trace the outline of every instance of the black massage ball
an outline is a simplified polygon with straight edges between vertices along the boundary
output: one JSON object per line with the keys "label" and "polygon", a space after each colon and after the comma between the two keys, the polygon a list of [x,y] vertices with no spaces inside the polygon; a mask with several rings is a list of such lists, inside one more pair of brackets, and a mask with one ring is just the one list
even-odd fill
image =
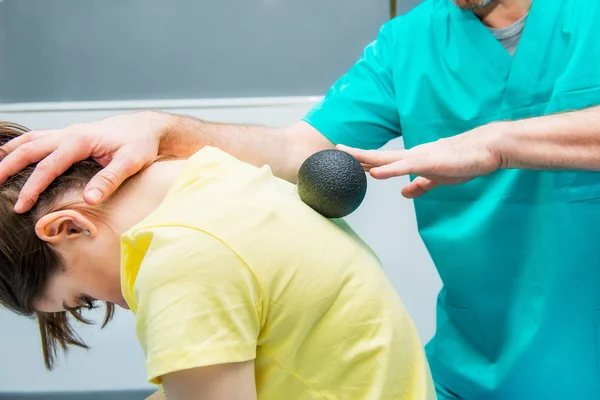
{"label": "black massage ball", "polygon": [[299,195],[302,201],[327,218],[342,218],[354,212],[361,204],[366,194],[367,186],[367,180],[366,175],[360,163],[351,155],[340,150],[330,149],[318,152],[307,158],[299,170],[297,184]]}

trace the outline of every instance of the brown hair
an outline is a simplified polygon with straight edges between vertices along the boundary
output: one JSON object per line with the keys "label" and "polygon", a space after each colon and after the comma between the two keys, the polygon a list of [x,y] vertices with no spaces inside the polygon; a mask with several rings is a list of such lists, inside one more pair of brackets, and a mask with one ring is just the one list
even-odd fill
{"label": "brown hair", "polygon": [[[59,347],[66,352],[69,345],[88,348],[76,333],[71,324],[73,319],[88,324],[92,323],[82,315],[82,308],[95,308],[91,301],[87,306],[63,312],[49,313],[37,312],[32,305],[45,295],[50,278],[62,269],[61,256],[47,243],[38,238],[35,232],[35,224],[44,215],[57,209],[57,203],[65,194],[75,191],[82,191],[88,182],[102,167],[93,160],[86,160],[77,163],[60,176],[42,193],[33,209],[23,214],[17,214],[13,209],[21,189],[35,168],[36,164],[32,164],[0,186],[0,305],[18,314],[37,318],[40,331],[45,365],[51,371]],[[26,128],[16,124],[0,122],[0,146],[27,132]],[[114,305],[108,302],[102,328],[113,317]],[[7,154],[0,150],[0,161]]]}

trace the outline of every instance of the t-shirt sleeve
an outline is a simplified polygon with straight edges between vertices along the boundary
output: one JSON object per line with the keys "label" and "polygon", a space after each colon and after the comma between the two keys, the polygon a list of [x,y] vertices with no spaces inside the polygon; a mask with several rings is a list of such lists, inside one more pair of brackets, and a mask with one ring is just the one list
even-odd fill
{"label": "t-shirt sleeve", "polygon": [[311,109],[303,119],[335,144],[342,144],[354,147],[369,149],[378,148],[401,134],[393,76],[394,53],[400,50],[396,48],[391,32],[394,27],[388,23],[379,30],[377,38],[365,48],[361,57],[349,70],[345,75],[338,79],[326,94],[325,98]]}
{"label": "t-shirt sleeve", "polygon": [[136,320],[137,335],[145,354],[149,382],[159,384],[165,374],[192,368],[228,363],[249,361],[255,358],[261,318],[261,290],[248,266],[225,244],[211,235],[191,228],[179,227],[160,227],[152,230],[151,242],[140,268],[134,287],[134,294],[137,307]]}

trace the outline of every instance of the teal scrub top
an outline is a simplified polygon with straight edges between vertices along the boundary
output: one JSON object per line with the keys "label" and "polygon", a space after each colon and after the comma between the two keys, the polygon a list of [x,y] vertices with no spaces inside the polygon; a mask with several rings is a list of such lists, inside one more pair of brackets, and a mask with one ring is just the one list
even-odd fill
{"label": "teal scrub top", "polygon": [[[489,399],[600,399],[600,172],[503,170],[462,185],[437,188],[414,201],[419,231],[443,282],[437,305],[437,330],[426,350],[440,398]],[[600,105],[600,0],[534,0],[516,53],[513,59],[473,13],[456,8],[450,0],[428,0],[406,14],[383,25],[376,40],[367,47],[360,58],[304,119],[333,142],[372,150],[401,135],[407,148],[464,132],[492,121],[519,119]]]}

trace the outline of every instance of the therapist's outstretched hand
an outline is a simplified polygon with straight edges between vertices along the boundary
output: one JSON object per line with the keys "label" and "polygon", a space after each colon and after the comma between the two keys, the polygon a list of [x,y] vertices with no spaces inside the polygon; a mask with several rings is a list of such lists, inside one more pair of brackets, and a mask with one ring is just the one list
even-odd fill
{"label": "therapist's outstretched hand", "polygon": [[353,155],[375,179],[386,179],[399,176],[410,175],[418,176],[402,189],[402,195],[408,198],[416,198],[441,185],[453,185],[467,182],[479,176],[487,175],[502,167],[502,157],[499,152],[494,149],[493,142],[487,138],[492,136],[479,129],[451,137],[442,139],[414,147],[408,150],[364,150],[338,145],[337,148]]}
{"label": "therapist's outstretched hand", "polygon": [[32,163],[38,163],[34,171],[22,189],[15,207],[16,212],[26,212],[32,208],[41,192],[45,190],[53,180],[78,161],[92,158],[104,167],[88,184],[84,191],[84,200],[90,204],[98,204],[108,197],[120,186],[123,181],[154,161],[158,153],[160,138],[165,122],[159,113],[142,112],[123,115],[85,124],[75,125],[59,130],[31,131],[7,143],[2,150],[9,154],[0,162],[0,184]]}

